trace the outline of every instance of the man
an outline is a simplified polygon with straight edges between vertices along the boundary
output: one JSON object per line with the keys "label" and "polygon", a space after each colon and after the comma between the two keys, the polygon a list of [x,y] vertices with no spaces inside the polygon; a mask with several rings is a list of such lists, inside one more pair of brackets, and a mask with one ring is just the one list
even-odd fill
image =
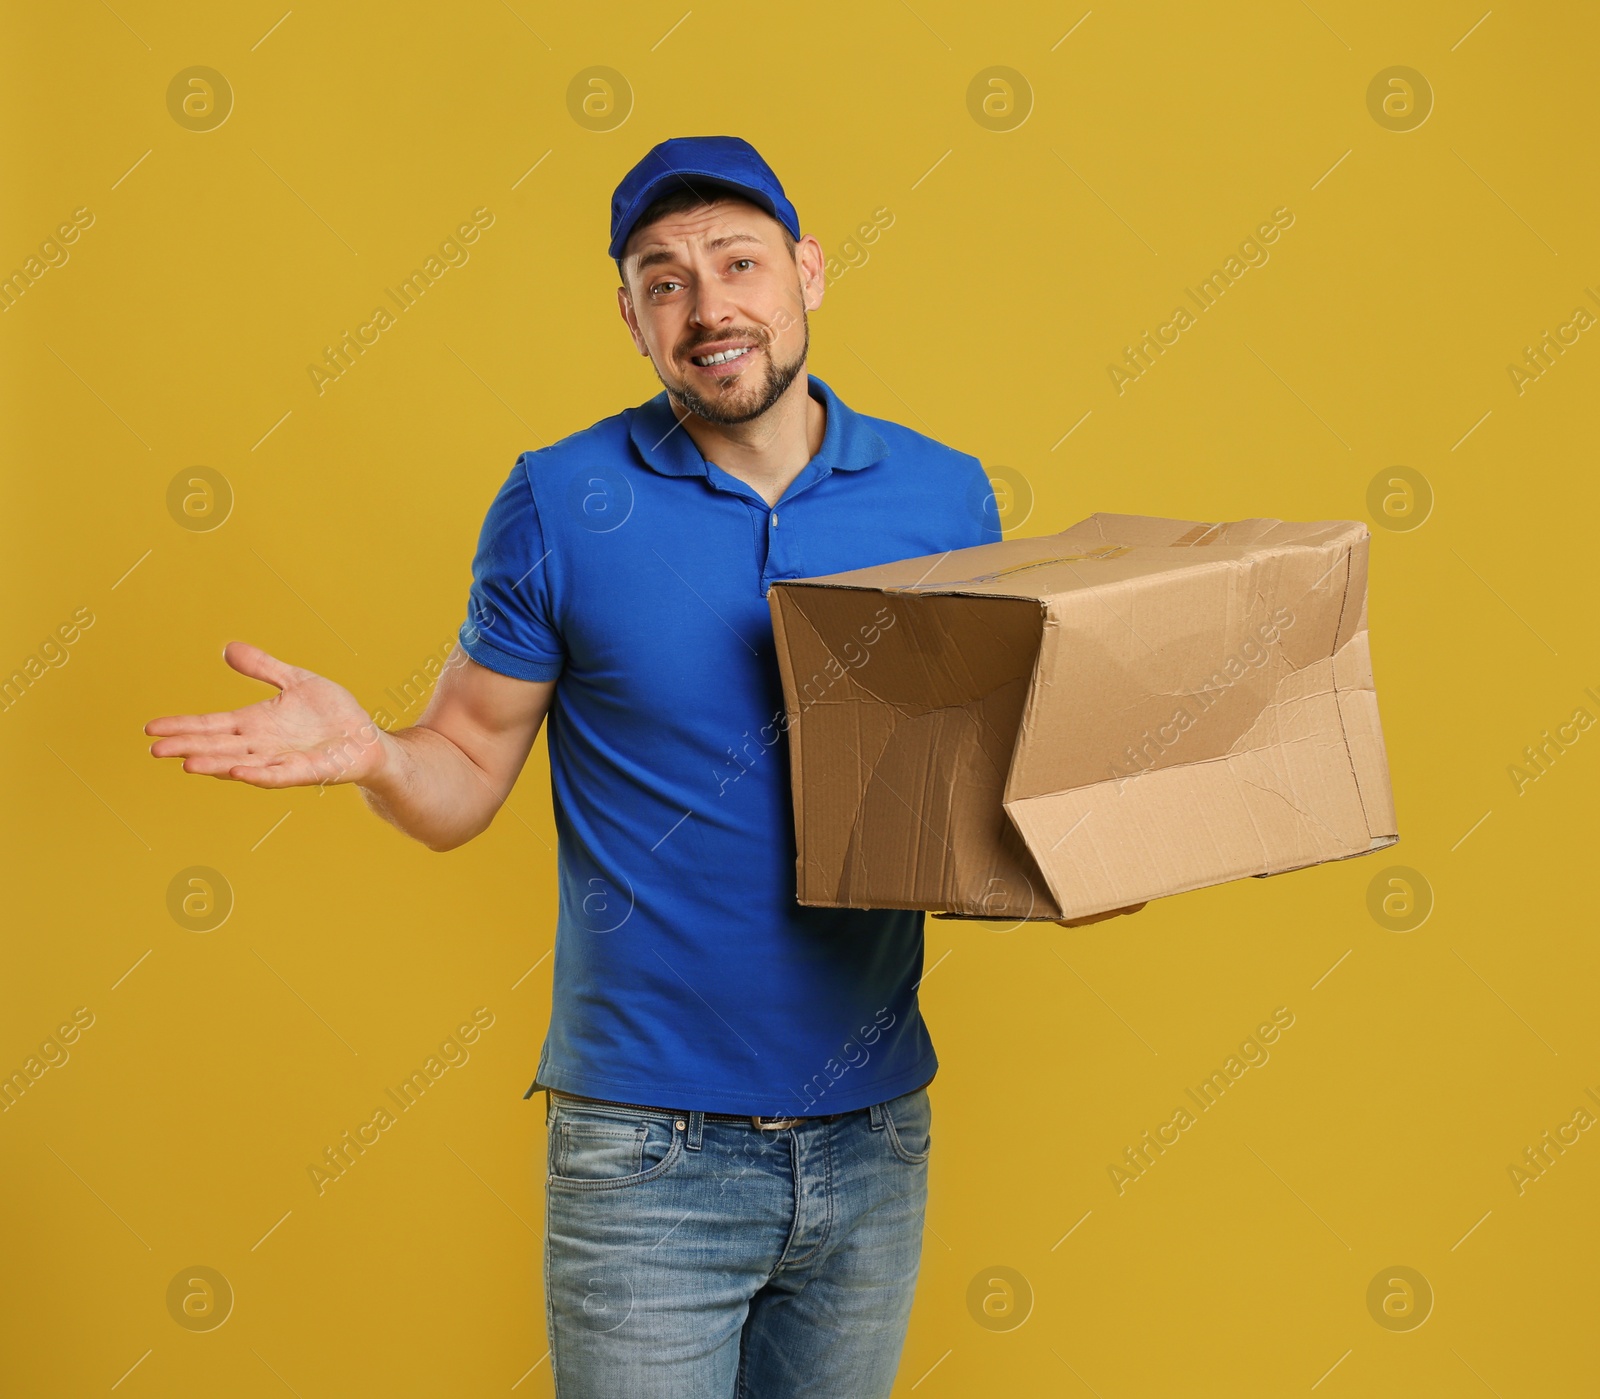
{"label": "man", "polygon": [[823,574],[998,540],[997,510],[978,461],[897,424],[857,414],[807,371],[808,317],[824,300],[824,256],[759,153],[736,137],[703,137],[660,143],[619,184],[612,203],[610,255],[618,262],[618,306],[638,353],[649,356],[665,392],[517,461],[485,518],[460,646],[416,726],[385,734],[341,686],[237,642],[224,651],[233,668],[280,688],[278,696],[233,713],[154,720],[155,756],[182,756],[184,770],[268,787],[353,781],[377,813],[434,850],[450,850],[485,830],[513,785],[546,714],[561,877],[551,1019],[533,1088],[547,1090],[548,1156],[545,1275],[552,1368],[563,1399],[771,1399],[887,1396],[899,1361],[919,1263],[936,1058],[916,1003],[923,962],[922,913],[799,907],[783,700],[766,595],[771,580]]}

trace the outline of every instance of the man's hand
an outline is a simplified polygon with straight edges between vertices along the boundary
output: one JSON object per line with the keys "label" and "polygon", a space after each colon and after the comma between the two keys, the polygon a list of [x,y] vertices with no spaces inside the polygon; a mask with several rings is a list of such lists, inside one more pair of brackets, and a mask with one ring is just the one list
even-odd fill
{"label": "man's hand", "polygon": [[1096,914],[1069,920],[1055,920],[1061,927],[1078,927],[1103,921],[1114,917],[1136,913],[1146,906],[1145,901],[1118,909],[1104,911]]}
{"label": "man's hand", "polygon": [[352,694],[343,687],[304,668],[288,665],[257,647],[234,641],[223,650],[226,663],[241,673],[277,687],[279,694],[235,711],[156,718],[143,731],[160,739],[149,750],[157,758],[180,757],[185,772],[238,781],[266,789],[327,783],[360,782],[376,774],[384,763],[386,738]]}
{"label": "man's hand", "polygon": [[270,788],[342,783],[357,783],[370,809],[434,851],[453,849],[486,829],[512,789],[553,700],[555,682],[518,680],[476,664],[457,647],[446,661],[426,710],[411,728],[382,731],[345,688],[312,672],[280,661],[256,647],[234,641],[223,653],[230,667],[278,688],[279,694],[236,711],[156,718],[144,730],[159,739],[150,750],[155,757],[182,757],[184,771]]}

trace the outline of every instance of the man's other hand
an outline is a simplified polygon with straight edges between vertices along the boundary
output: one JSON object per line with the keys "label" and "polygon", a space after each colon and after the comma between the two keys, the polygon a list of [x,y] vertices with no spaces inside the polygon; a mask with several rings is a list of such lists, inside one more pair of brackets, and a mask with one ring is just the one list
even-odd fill
{"label": "man's other hand", "polygon": [[238,781],[266,789],[362,781],[378,770],[385,758],[384,735],[351,693],[333,681],[281,661],[254,645],[233,641],[224,650],[224,659],[234,670],[278,688],[277,695],[234,711],[160,717],[148,723],[143,732],[160,739],[149,748],[155,758],[180,757],[185,772]]}
{"label": "man's other hand", "polygon": [[1080,927],[1124,915],[1136,913],[1146,906],[1145,901],[1125,907],[1101,912],[1096,914],[1069,920],[1054,920],[1062,927]]}
{"label": "man's other hand", "polygon": [[523,681],[480,666],[457,646],[445,663],[427,707],[412,727],[390,731],[380,728],[349,691],[332,681],[279,660],[256,647],[235,641],[224,649],[224,659],[233,669],[278,688],[277,695],[237,710],[200,715],[169,716],[152,720],[143,731],[160,739],[149,748],[154,757],[181,757],[184,771],[269,788],[355,783],[372,811],[435,851],[454,849],[486,829],[512,789],[553,700],[556,681]]}

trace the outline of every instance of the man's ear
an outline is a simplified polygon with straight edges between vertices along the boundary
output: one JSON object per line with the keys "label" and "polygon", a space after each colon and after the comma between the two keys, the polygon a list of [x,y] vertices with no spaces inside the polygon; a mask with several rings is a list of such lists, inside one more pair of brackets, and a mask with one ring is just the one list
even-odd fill
{"label": "man's ear", "polygon": [[800,275],[804,306],[807,311],[817,310],[821,306],[826,287],[825,267],[826,257],[820,243],[813,235],[804,234],[795,246],[795,258]]}
{"label": "man's ear", "polygon": [[629,331],[638,352],[642,356],[648,356],[649,352],[639,329],[636,312],[626,285],[618,287],[617,292],[619,311]]}

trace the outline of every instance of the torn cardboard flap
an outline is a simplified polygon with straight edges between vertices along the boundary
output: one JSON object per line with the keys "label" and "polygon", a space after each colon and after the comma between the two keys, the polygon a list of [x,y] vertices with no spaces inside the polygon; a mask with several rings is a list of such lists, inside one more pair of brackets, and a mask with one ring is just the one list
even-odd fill
{"label": "torn cardboard flap", "polygon": [[1361,523],[1260,520],[1213,523],[1098,514],[1057,535],[1008,541],[833,575],[773,584],[769,594],[785,693],[797,840],[797,899],[806,905],[921,909],[989,919],[1073,918],[1248,875],[1268,874],[1366,853],[1398,839],[1365,630],[1368,531]]}

